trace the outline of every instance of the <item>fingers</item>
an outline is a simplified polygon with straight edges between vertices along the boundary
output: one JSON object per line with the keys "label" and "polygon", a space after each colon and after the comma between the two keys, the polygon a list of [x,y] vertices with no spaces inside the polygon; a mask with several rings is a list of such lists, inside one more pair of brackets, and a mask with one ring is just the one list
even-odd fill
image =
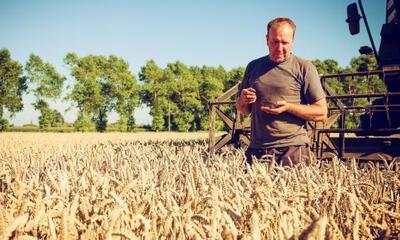
{"label": "fingers", "polygon": [[270,114],[277,115],[283,112],[283,108],[281,107],[276,108],[272,108],[264,106],[260,107],[260,110],[266,113]]}
{"label": "fingers", "polygon": [[[274,104],[270,106],[265,106],[265,105],[260,107],[260,110],[266,113],[277,115],[288,110],[289,106],[287,102],[283,100],[282,101],[278,101]],[[257,99],[256,90],[253,88],[246,88],[241,91],[241,95],[240,96],[242,103],[249,104],[255,103]]]}
{"label": "fingers", "polygon": [[273,114],[273,115],[277,115],[282,113],[288,110],[289,106],[287,102],[285,101],[278,101],[275,105],[274,107],[262,106],[261,105],[260,110],[266,113]]}
{"label": "fingers", "polygon": [[243,89],[245,90],[256,93],[256,90],[255,89],[250,87],[251,88]]}
{"label": "fingers", "polygon": [[250,104],[250,103],[254,103],[256,100],[257,99],[256,94],[256,90],[252,88],[246,88],[248,89],[243,89],[241,93],[241,97],[245,103]]}

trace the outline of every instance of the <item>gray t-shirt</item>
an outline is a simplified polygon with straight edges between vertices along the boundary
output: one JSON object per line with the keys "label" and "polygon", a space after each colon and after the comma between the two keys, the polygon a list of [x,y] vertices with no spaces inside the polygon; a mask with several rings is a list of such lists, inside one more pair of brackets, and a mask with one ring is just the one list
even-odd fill
{"label": "gray t-shirt", "polygon": [[268,56],[264,56],[249,63],[247,67],[239,90],[239,95],[242,89],[251,87],[256,89],[257,101],[251,105],[251,139],[250,148],[272,148],[299,145],[306,145],[309,141],[305,127],[306,121],[289,113],[285,112],[278,115],[268,114],[260,110],[261,105],[273,106],[278,101],[284,100],[290,103],[299,104],[311,104],[325,97],[325,94],[322,88],[318,72],[312,63],[293,55],[291,55],[285,62],[277,64],[271,61]]}

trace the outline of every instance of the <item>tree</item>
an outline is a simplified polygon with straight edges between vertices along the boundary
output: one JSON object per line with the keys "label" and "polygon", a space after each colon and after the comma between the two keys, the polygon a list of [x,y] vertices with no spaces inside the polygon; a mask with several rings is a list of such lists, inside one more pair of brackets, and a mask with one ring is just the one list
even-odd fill
{"label": "tree", "polygon": [[[354,81],[352,86],[357,88],[356,92],[363,93],[369,93],[386,92],[387,90],[385,83],[376,75],[367,78],[365,77],[357,78],[355,82]],[[350,65],[350,71],[354,72],[371,71],[376,70],[377,64],[376,58],[372,55],[361,55],[358,57],[352,58]],[[350,91],[350,87],[346,87],[349,89]],[[349,80],[351,79],[346,79]]]}
{"label": "tree", "polygon": [[[133,129],[134,119],[134,109],[139,105],[139,89],[136,79],[129,70],[129,64],[124,60],[113,55],[108,57],[91,55],[79,58],[75,53],[70,53],[65,56],[64,62],[71,67],[71,75],[75,78],[76,82],[71,93],[66,97],[75,103],[80,112],[75,125],[76,129],[82,131],[88,130],[90,126],[88,118],[95,122],[97,132],[102,132],[106,130],[107,124],[107,116],[110,111],[115,110],[120,116],[120,123],[127,125],[121,128],[127,130]],[[128,122],[123,119],[130,119]]]}
{"label": "tree", "polygon": [[47,107],[47,108],[40,108],[41,114],[39,117],[39,128],[44,129],[46,129],[50,127],[58,127],[62,126],[63,123],[64,125],[64,119],[61,113],[55,109],[51,109]]}
{"label": "tree", "polygon": [[[78,117],[74,124],[75,129],[79,131],[87,131],[89,125],[88,121],[94,121],[95,115],[99,113],[101,107],[106,105],[106,94],[109,88],[106,82],[103,78],[103,70],[106,60],[104,56],[94,56],[90,55],[86,57],[80,58],[74,53],[68,53],[64,59],[64,62],[71,67],[71,75],[75,78],[76,82],[71,92],[68,94],[67,99],[72,100],[76,105],[79,111]],[[103,124],[96,122],[97,127]],[[98,118],[103,120],[105,118]]]}
{"label": "tree", "polygon": [[[348,94],[374,93],[383,92],[387,92],[386,86],[382,80],[378,76],[374,75],[375,76],[364,77],[347,77],[343,79],[343,91]],[[351,59],[350,66],[346,71],[354,72],[358,72],[371,71],[377,69],[377,61],[373,55],[361,55]],[[347,116],[346,121],[346,126],[350,128],[358,127],[360,124],[360,112],[352,112]],[[359,105],[363,106],[371,104],[368,99],[362,98],[356,99],[347,99],[344,104],[351,105]]]}
{"label": "tree", "polygon": [[343,70],[338,64],[338,62],[332,59],[327,59],[322,61],[318,59],[314,60],[312,62],[316,68],[319,74],[334,74],[342,72]]}
{"label": "tree", "polygon": [[40,57],[36,55],[31,54],[25,68],[29,82],[33,85],[32,90],[36,98],[36,102],[32,104],[35,108],[35,109],[40,111],[41,115],[39,117],[39,125],[40,129],[46,129],[53,125],[56,120],[52,118],[57,116],[53,113],[58,112],[58,111],[51,109],[46,101],[46,100],[50,99],[54,99],[60,97],[63,89],[63,85],[66,78],[57,72],[53,66],[49,63],[44,63]]}
{"label": "tree", "polygon": [[75,130],[78,131],[82,132],[86,132],[94,130],[95,128],[94,124],[91,118],[87,113],[80,111],[76,120],[73,125]]}
{"label": "tree", "polygon": [[8,120],[4,118],[4,111],[6,110],[10,112],[11,116],[14,116],[16,112],[23,110],[22,94],[26,91],[27,87],[26,82],[26,78],[22,76],[23,72],[23,68],[18,62],[11,59],[10,52],[6,49],[0,49],[0,131],[4,131],[8,126]]}
{"label": "tree", "polygon": [[[318,59],[313,61],[312,62],[320,75],[333,74],[343,73],[346,69],[341,68],[335,60],[331,59],[327,59],[322,61]],[[337,78],[328,78],[327,80],[327,84],[334,90],[336,94],[344,94],[343,89],[343,83]]]}
{"label": "tree", "polygon": [[[199,112],[199,116],[198,117],[200,124],[202,130],[208,129],[209,120],[208,119],[208,102],[214,101],[218,97],[227,90],[233,86],[241,81],[244,72],[244,68],[240,68],[232,69],[229,73],[221,66],[216,67],[203,66],[201,70],[202,76],[200,83],[200,92],[201,98],[202,108]],[[218,107],[228,114],[232,115],[236,108],[226,105],[222,105]],[[225,127],[221,120],[217,119],[216,124],[216,129],[221,130]]]}
{"label": "tree", "polygon": [[177,108],[176,104],[172,101],[172,97],[174,86],[174,77],[172,71],[166,71],[162,69],[156,64],[154,60],[149,60],[141,69],[139,76],[139,80],[143,83],[141,93],[141,97],[142,101],[146,106],[150,107],[150,114],[153,118],[152,123],[152,129],[158,131],[168,129],[166,130],[171,130],[172,126],[172,122],[173,114]]}
{"label": "tree", "polygon": [[[369,77],[352,77],[330,78],[326,80],[328,84],[338,95],[347,94],[372,93],[381,92],[386,92],[386,86],[379,77],[375,76]],[[329,59],[323,61],[317,60],[312,61],[320,74],[331,74],[344,73],[359,72],[375,70],[377,65],[376,60],[373,56],[365,55],[361,55],[353,58],[350,63],[350,67],[343,68],[339,67],[337,62],[335,60]],[[359,113],[351,112],[346,115],[346,128],[354,128],[359,126]],[[356,105],[366,105],[371,104],[364,98],[351,99],[347,98],[348,99],[342,99],[343,104],[347,106]]]}
{"label": "tree", "polygon": [[137,83],[136,79],[133,75],[129,70],[129,64],[121,59],[114,56],[110,56],[108,60],[108,75],[109,73],[108,80],[111,87],[110,98],[114,100],[111,106],[120,116],[119,125],[121,131],[132,131],[135,126],[134,111],[139,105],[139,87]]}
{"label": "tree", "polygon": [[243,77],[245,70],[245,68],[243,67],[236,67],[238,68],[231,69],[228,73],[228,80],[225,89],[228,89],[235,85],[235,84],[240,83]]}
{"label": "tree", "polygon": [[[199,78],[199,87],[200,91],[199,95],[201,96],[201,104],[202,108],[201,108],[196,115],[196,119],[199,130],[204,130],[208,129],[208,124],[209,120],[208,117],[209,112],[208,105],[209,102],[213,101],[222,94],[225,88],[224,84],[225,82],[225,70],[221,70],[223,69],[219,67],[219,71],[213,67],[203,66],[200,71],[201,75]],[[222,127],[222,123],[218,123],[219,126]]]}
{"label": "tree", "polygon": [[[140,81],[143,83],[141,94],[142,103],[146,104],[150,109],[150,114],[153,118],[152,127],[153,130],[170,130],[187,131],[206,130],[208,127],[208,102],[214,100],[218,97],[226,90],[230,88],[242,79],[244,68],[237,68],[228,73],[222,66],[214,67],[203,66],[202,68],[195,66],[189,67],[181,62],[169,63],[165,69],[161,69],[153,60],[149,60],[141,69],[139,76]],[[222,121],[217,121],[217,129],[222,129],[223,125]],[[221,106],[223,110],[232,110],[227,107]]]}
{"label": "tree", "polygon": [[62,126],[65,122],[63,116],[60,112],[55,109],[53,109],[51,115],[52,113],[52,117],[51,126],[54,127],[58,127]]}
{"label": "tree", "polygon": [[170,82],[174,82],[173,86],[171,100],[175,103],[177,107],[174,113],[174,124],[177,131],[183,131],[196,130],[194,122],[195,117],[195,113],[201,110],[201,105],[199,93],[199,86],[193,77],[193,75],[189,68],[184,64],[178,61],[167,65],[166,71],[169,75]]}

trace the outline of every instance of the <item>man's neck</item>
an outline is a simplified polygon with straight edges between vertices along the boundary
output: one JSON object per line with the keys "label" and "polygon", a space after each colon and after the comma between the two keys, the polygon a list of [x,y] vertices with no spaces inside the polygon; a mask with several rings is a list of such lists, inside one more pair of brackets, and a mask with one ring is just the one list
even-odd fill
{"label": "man's neck", "polygon": [[274,59],[271,59],[270,55],[267,56],[269,61],[274,64],[278,65],[286,62],[291,58],[292,54],[291,52],[283,61],[277,61],[279,62],[272,60]]}

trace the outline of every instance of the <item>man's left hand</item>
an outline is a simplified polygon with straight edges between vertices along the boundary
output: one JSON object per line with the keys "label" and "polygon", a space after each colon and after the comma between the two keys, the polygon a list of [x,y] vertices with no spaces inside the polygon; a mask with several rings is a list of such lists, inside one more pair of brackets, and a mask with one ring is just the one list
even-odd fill
{"label": "man's left hand", "polygon": [[289,110],[290,104],[288,102],[284,101],[278,101],[275,106],[274,108],[269,107],[265,106],[261,106],[261,111],[271,114],[277,115]]}

